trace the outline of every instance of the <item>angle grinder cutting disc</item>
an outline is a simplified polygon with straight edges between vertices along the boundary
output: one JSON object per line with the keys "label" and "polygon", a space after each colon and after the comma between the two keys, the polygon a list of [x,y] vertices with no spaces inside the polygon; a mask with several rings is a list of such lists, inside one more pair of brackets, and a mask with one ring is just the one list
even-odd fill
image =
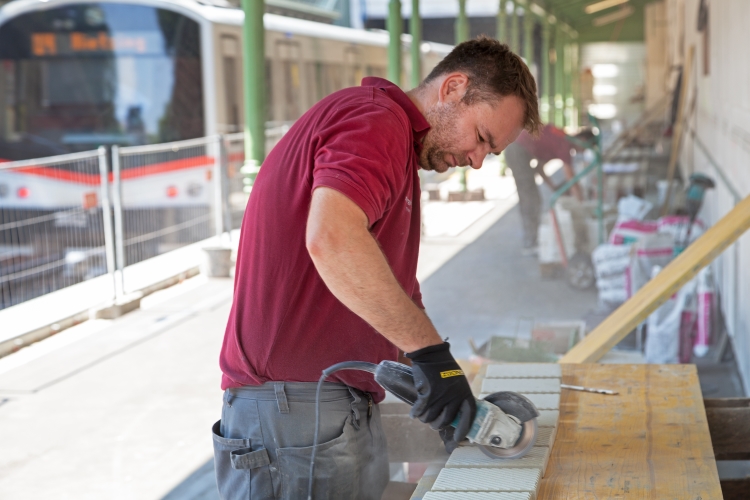
{"label": "angle grinder cutting disc", "polygon": [[527,454],[536,443],[538,429],[537,418],[539,414],[533,403],[525,397],[517,393],[511,392],[498,392],[486,396],[484,400],[498,407],[502,412],[518,421],[521,426],[521,433],[513,445],[509,447],[502,447],[502,441],[490,437],[489,442],[477,443],[478,448],[487,456],[494,459],[515,459],[520,458]]}

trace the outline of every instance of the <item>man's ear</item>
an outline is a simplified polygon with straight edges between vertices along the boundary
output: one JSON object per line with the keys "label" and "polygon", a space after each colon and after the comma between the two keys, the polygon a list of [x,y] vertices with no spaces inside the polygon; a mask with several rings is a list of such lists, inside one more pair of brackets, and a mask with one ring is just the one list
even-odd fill
{"label": "man's ear", "polygon": [[440,85],[438,101],[442,103],[449,103],[461,101],[465,95],[469,84],[469,77],[465,73],[459,72],[454,72],[447,75]]}

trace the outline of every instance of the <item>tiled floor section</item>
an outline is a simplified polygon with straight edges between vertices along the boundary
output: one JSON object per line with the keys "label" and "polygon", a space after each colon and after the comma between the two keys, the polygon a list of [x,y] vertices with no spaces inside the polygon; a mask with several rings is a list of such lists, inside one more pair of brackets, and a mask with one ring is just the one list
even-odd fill
{"label": "tiled floor section", "polygon": [[433,475],[429,480],[434,482],[428,492],[421,494],[415,493],[413,500],[535,500],[539,482],[544,474],[556,434],[559,414],[561,371],[558,364],[520,363],[488,365],[483,380],[475,381],[474,386],[481,388],[480,399],[494,392],[511,391],[523,394],[536,406],[540,413],[537,419],[538,431],[534,448],[522,458],[513,460],[501,460],[488,457],[477,447],[470,444],[462,445],[453,452],[442,470],[437,474],[437,478]]}

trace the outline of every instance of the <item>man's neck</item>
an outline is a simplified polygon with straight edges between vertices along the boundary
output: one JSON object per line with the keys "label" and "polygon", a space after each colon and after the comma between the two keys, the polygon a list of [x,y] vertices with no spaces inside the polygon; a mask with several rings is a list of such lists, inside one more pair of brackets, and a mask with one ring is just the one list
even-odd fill
{"label": "man's neck", "polygon": [[426,116],[426,111],[434,105],[434,100],[431,96],[431,94],[429,87],[425,87],[421,85],[406,92],[406,94],[423,116]]}

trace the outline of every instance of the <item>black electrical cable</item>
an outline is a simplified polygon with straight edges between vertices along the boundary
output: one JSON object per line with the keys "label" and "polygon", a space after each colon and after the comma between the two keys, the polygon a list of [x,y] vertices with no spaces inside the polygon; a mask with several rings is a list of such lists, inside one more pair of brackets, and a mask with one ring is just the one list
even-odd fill
{"label": "black electrical cable", "polygon": [[378,365],[373,363],[358,361],[351,361],[338,363],[324,370],[318,382],[316,391],[315,414],[315,425],[314,440],[311,455],[308,490],[308,500],[312,500],[313,485],[314,465],[318,442],[320,411],[320,393],[325,379],[334,373],[343,370],[359,370],[374,373]]}

